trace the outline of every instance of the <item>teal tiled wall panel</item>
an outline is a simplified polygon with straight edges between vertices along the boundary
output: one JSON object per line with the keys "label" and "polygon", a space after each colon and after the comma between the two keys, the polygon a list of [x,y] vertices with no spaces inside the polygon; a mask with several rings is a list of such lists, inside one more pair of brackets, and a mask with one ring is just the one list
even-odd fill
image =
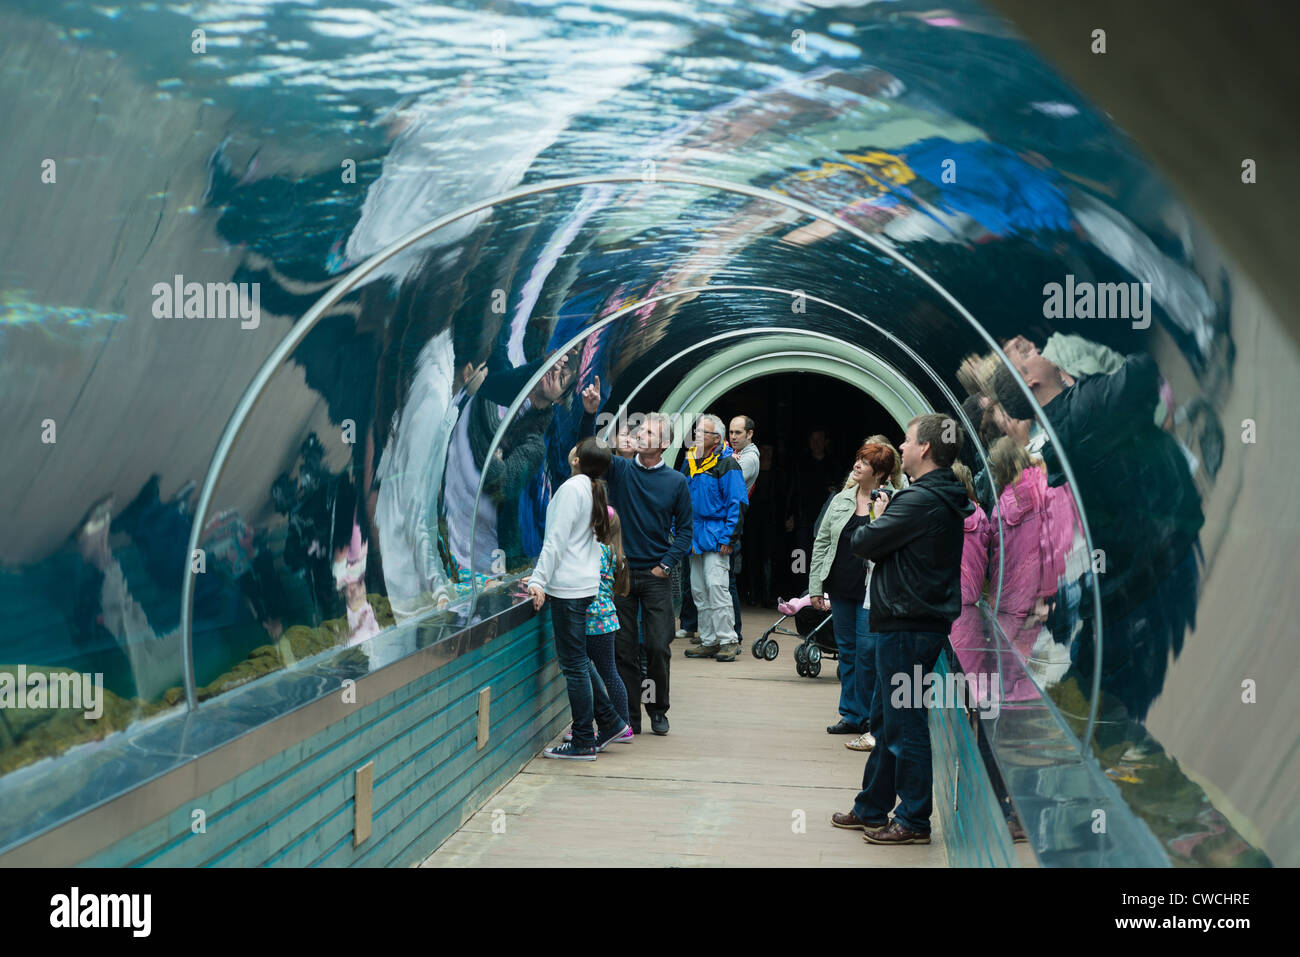
{"label": "teal tiled wall panel", "polygon": [[[406,866],[420,861],[445,840],[557,732],[568,716],[565,684],[557,666],[546,616],[539,616],[378,700],[360,705],[352,714],[84,861],[87,866]],[[372,835],[359,846],[353,847],[354,771],[373,759]],[[477,692],[491,686],[491,724],[488,745],[477,750]],[[205,811],[206,831],[196,834],[190,829],[196,807]]]}
{"label": "teal tiled wall panel", "polygon": [[[979,751],[976,734],[965,711],[957,708],[929,708],[929,719],[932,747],[935,811],[941,821],[949,867],[1018,867],[1010,835]],[[942,678],[948,671],[946,656],[941,655],[935,669]]]}

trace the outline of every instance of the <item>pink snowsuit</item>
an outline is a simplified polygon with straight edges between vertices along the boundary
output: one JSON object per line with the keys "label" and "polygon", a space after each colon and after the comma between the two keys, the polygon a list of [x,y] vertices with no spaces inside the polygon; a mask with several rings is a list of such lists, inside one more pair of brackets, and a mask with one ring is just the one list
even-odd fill
{"label": "pink snowsuit", "polygon": [[[1069,540],[1070,530],[1063,536],[1057,534],[1057,518],[1062,512],[1058,491],[1050,488],[1041,469],[1030,465],[1000,494],[994,517],[1002,521],[1002,542],[998,538],[996,526],[991,531],[992,553],[989,566],[991,585],[996,589],[1000,554],[1003,562],[1003,579],[997,617],[1000,628],[1023,658],[1029,659],[1040,632],[1043,619],[1035,613],[1040,601],[1051,597],[1056,593],[1067,547],[1062,547],[1062,539]],[[1035,699],[1039,694],[1031,680],[1018,665],[1004,661],[1004,699],[1011,701]]]}
{"label": "pink snowsuit", "polygon": [[993,530],[988,518],[977,503],[973,514],[965,518],[961,567],[961,586],[962,608],[960,616],[952,625],[950,641],[964,672],[971,675],[996,669],[995,657],[988,653],[994,646],[985,630],[983,613],[975,606],[981,596],[988,571],[988,547]]}

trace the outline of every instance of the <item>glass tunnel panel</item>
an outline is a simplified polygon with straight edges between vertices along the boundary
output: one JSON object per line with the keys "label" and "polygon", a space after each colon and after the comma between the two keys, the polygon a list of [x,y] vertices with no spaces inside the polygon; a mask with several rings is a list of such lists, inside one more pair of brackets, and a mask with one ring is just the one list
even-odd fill
{"label": "glass tunnel panel", "polygon": [[[801,14],[820,27],[857,30],[848,58],[789,59],[784,15],[708,3],[714,27],[669,14],[621,13],[628,62],[607,70],[605,25],[530,21],[530,54],[474,80],[449,67],[408,100],[385,74],[356,104],[354,65],[306,43],[300,56],[339,90],[316,98],[238,37],[196,72],[193,57],[135,50],[125,31],[161,15],[131,4],[110,18],[72,6],[0,10],[0,42],[19,66],[2,77],[17,146],[46,141],[47,61],[89,78],[88,57],[115,79],[110,90],[76,81],[59,122],[102,143],[112,175],[93,204],[69,180],[36,210],[18,193],[0,304],[3,421],[24,424],[49,407],[61,440],[15,446],[40,470],[14,473],[0,532],[0,585],[19,624],[0,633],[0,668],[49,676],[103,674],[102,719],[40,707],[0,709],[0,848],[5,848],[299,705],[520,602],[571,442],[587,429],[581,391],[601,376],[599,415],[719,412],[737,382],[795,371],[840,378],[880,403],[896,446],[911,416],[932,409],[966,426],[975,520],[952,648],[984,711],[977,726],[1044,863],[1144,862],[1153,841],[1173,863],[1300,863],[1295,810],[1251,781],[1294,782],[1295,724],[1235,706],[1261,659],[1278,674],[1295,661],[1288,629],[1299,613],[1289,544],[1298,528],[1275,477],[1294,473],[1294,444],[1254,442],[1254,421],[1292,414],[1299,361],[1279,322],[1120,134],[996,19],[963,0],[941,27],[913,2]],[[261,328],[183,318],[161,318],[153,288],[184,279],[261,283]],[[71,235],[88,269],[62,269]],[[339,157],[356,155],[358,179],[340,182]],[[376,14],[421,21],[423,5]],[[137,115],[167,135],[140,138]]]}

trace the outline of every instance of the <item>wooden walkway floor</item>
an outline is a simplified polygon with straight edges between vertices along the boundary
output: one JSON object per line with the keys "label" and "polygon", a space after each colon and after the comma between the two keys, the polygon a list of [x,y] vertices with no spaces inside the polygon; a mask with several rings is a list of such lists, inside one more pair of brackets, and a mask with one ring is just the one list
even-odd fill
{"label": "wooden walkway floor", "polygon": [[781,654],[775,662],[754,660],[747,647],[778,616],[772,610],[745,610],[746,652],[732,664],[684,658],[685,640],[673,642],[671,730],[667,736],[642,735],[629,745],[613,745],[594,763],[534,759],[421,864],[427,867],[486,866],[947,866],[936,814],[931,845],[884,848],[865,844],[860,833],[831,827],[829,814],[849,808],[859,788],[865,756],[845,749],[845,737],[827,735],[824,728],[837,719],[838,686],[834,662],[828,660],[818,680],[796,677],[792,655],[795,639],[781,638]]}

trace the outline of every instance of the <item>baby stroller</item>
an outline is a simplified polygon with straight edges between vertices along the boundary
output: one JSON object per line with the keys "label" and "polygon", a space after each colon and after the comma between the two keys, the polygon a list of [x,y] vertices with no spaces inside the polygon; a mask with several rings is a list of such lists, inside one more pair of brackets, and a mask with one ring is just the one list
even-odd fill
{"label": "baby stroller", "polygon": [[[834,636],[830,613],[818,611],[810,606],[801,609],[792,616],[785,615],[775,623],[753,644],[751,651],[755,658],[771,661],[776,659],[779,653],[779,645],[772,635],[779,634],[802,639],[793,652],[798,676],[815,678],[819,676],[823,656],[838,661],[838,650]],[[783,626],[790,618],[794,619],[795,632]]]}

